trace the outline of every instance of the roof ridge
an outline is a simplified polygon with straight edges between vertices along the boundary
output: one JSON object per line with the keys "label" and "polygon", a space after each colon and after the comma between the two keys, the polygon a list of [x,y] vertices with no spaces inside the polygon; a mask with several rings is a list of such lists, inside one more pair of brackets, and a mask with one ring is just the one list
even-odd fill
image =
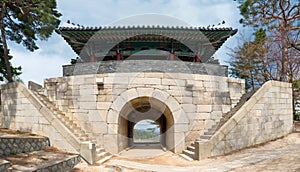
{"label": "roof ridge", "polygon": [[216,27],[218,28],[212,27],[205,27],[187,26],[173,26],[155,25],[130,25],[124,26],[126,25],[118,26],[106,26],[100,27],[102,26],[97,27],[83,26],[79,26],[73,25],[75,26],[63,26],[58,28],[58,30],[93,30],[91,31],[100,30],[110,30],[129,29],[160,29],[173,30],[177,29],[190,30],[210,31],[219,30],[219,31],[226,30],[233,30],[232,27]]}

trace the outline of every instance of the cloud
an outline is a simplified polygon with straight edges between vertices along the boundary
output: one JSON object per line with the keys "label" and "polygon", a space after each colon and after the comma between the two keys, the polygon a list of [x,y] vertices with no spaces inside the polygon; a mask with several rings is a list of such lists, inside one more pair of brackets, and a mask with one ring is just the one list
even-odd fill
{"label": "cloud", "polygon": [[13,66],[22,66],[22,71],[21,78],[26,85],[29,81],[33,81],[38,83],[43,84],[43,79],[53,77],[58,77],[62,76],[62,64],[69,64],[70,60],[74,55],[70,49],[70,48],[66,46],[66,43],[57,36],[52,38],[49,42],[44,42],[40,44],[40,49],[34,52],[30,52],[26,50],[22,47],[17,45],[12,46],[11,56],[13,54],[13,58],[11,62]]}
{"label": "cloud", "polygon": [[[108,25],[119,19],[140,14],[146,14],[153,13],[171,16],[177,18],[194,26],[206,26],[219,23],[225,19],[227,26],[238,27],[239,13],[235,2],[226,0],[184,0],[164,0],[160,1],[154,0],[100,0],[89,0],[88,3],[83,0],[70,0],[68,1],[58,1],[58,6],[59,10],[63,15],[61,19],[63,23],[69,20],[77,24],[89,26],[99,26]],[[46,42],[37,41],[41,49],[33,53],[26,50],[21,46],[10,43],[11,54],[14,56],[12,63],[16,66],[21,65],[23,69],[22,79],[26,82],[31,80],[42,83],[45,78],[62,76],[62,65],[70,62],[71,58],[75,58],[76,55],[65,41],[58,35],[55,32],[52,37]],[[221,60],[226,57],[226,45],[228,46],[235,43],[232,37],[219,51],[216,56],[221,58]]]}

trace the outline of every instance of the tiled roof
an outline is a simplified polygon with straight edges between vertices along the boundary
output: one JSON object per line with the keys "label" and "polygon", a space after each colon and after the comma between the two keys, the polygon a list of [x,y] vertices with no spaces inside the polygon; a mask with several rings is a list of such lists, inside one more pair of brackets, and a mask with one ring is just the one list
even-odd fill
{"label": "tiled roof", "polygon": [[[94,27],[90,27],[78,26],[74,25],[74,27],[61,27],[55,31],[59,34],[65,39],[75,52],[79,55],[84,46],[87,42],[91,40],[95,42],[100,40],[103,44],[103,41],[112,42],[117,44],[123,41],[130,40],[130,42],[154,42],[163,43],[176,42],[176,41],[189,47],[193,50],[199,50],[200,47],[209,46],[213,46],[213,50],[206,50],[205,55],[207,59],[212,56],[217,49],[221,47],[224,42],[231,36],[237,33],[237,29],[227,28],[215,28],[193,27],[181,27],[177,26],[172,27],[168,26],[114,26]],[[171,47],[166,47],[167,49]]]}

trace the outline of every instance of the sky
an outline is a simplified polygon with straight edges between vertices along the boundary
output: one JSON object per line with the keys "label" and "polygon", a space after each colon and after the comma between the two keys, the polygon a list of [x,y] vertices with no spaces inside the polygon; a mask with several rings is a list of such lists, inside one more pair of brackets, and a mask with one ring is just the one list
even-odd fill
{"label": "sky", "polygon": [[[229,26],[240,31],[244,29],[239,23],[240,17],[236,2],[232,0],[125,0],[87,0],[58,0],[58,10],[62,13],[61,26],[68,20],[74,23],[86,26],[105,26],[118,24],[121,19],[127,17],[145,14],[157,14],[172,17],[196,27],[206,27],[209,25],[215,25],[225,20],[225,27]],[[46,41],[37,41],[39,49],[34,52],[27,51],[24,47],[13,42],[9,42],[10,53],[13,55],[12,65],[17,66],[22,66],[22,73],[21,78],[26,85],[30,80],[43,85],[44,78],[62,77],[62,65],[70,64],[71,59],[76,57],[76,55],[65,41],[59,35],[54,32],[50,38]],[[214,57],[220,60],[221,64],[228,60],[227,54],[230,50],[226,47],[233,47],[237,45],[237,38],[231,37],[214,56]],[[155,21],[151,21],[155,25]]]}

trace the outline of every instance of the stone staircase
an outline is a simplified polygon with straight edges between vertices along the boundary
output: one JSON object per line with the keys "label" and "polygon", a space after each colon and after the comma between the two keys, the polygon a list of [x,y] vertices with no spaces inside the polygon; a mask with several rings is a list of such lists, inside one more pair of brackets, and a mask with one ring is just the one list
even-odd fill
{"label": "stone staircase", "polygon": [[33,91],[33,92],[36,96],[46,107],[52,111],[52,112],[56,117],[70,132],[74,134],[74,135],[79,141],[83,143],[84,142],[94,143],[95,144],[96,152],[96,161],[101,164],[102,163],[103,163],[110,159],[112,156],[111,154],[105,151],[105,149],[100,147],[100,145],[96,144],[96,142],[93,138],[89,137],[87,133],[80,127],[80,125],[67,116],[66,117],[65,113],[58,109],[42,92],[44,91],[39,90],[41,91]]}
{"label": "stone staircase", "polygon": [[[201,142],[205,142],[209,140],[228,120],[246,103],[258,89],[255,89],[243,95],[235,107],[231,109],[231,110],[223,115],[219,122],[214,125],[203,134],[200,138],[196,139],[196,141]],[[191,160],[195,159],[195,143],[193,143],[189,146],[187,146],[187,149],[183,150],[182,154],[180,154],[180,156],[186,159],[191,161]]]}

